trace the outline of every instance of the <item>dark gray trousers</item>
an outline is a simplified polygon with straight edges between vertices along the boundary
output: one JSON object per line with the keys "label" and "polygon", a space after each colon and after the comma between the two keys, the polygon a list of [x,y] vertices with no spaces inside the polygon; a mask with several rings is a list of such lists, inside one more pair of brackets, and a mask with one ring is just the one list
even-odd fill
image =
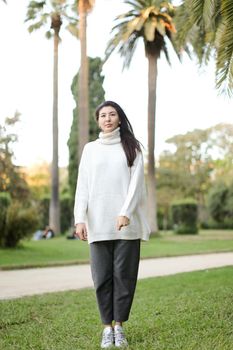
{"label": "dark gray trousers", "polygon": [[128,320],[129,315],[134,295],[137,279],[140,254],[140,239],[134,240],[115,240],[94,242],[90,244],[90,253],[91,271],[101,318],[103,324],[109,324],[113,321],[120,322],[124,322]]}

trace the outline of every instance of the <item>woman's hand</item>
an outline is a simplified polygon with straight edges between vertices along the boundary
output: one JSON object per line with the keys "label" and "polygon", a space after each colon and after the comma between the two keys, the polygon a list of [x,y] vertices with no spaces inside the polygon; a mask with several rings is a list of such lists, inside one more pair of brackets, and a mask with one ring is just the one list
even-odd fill
{"label": "woman's hand", "polygon": [[76,224],[75,229],[75,234],[74,234],[75,236],[80,238],[80,240],[87,241],[87,231],[85,223],[78,223],[80,224]]}
{"label": "woman's hand", "polygon": [[117,230],[122,230],[120,229],[124,226],[128,226],[130,223],[130,221],[128,217],[124,216],[118,216],[117,221]]}

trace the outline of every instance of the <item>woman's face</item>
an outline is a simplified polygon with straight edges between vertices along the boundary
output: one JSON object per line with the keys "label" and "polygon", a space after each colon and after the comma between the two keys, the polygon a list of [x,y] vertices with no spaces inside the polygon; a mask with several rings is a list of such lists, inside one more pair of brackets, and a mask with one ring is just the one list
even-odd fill
{"label": "woman's face", "polygon": [[99,113],[98,124],[101,130],[105,133],[110,132],[117,128],[119,126],[119,122],[120,120],[117,112],[114,107],[108,106],[106,106],[101,109],[100,109]]}

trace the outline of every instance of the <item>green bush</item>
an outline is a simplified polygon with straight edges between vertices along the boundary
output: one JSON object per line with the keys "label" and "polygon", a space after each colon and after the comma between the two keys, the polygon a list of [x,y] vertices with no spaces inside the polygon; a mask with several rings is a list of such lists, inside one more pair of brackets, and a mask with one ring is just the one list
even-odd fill
{"label": "green bush", "polygon": [[197,226],[198,218],[198,207],[196,201],[195,201],[191,199],[185,199],[173,203],[171,207],[172,214],[173,228],[175,232],[176,233],[183,234],[197,234],[198,232],[198,224]]}
{"label": "green bush", "polygon": [[38,203],[39,227],[43,230],[49,223],[49,215],[50,197],[48,196],[44,196]]}
{"label": "green bush", "polygon": [[228,190],[227,186],[223,183],[216,183],[211,189],[208,194],[208,198],[207,202],[208,204],[208,208],[212,218],[218,223],[223,223],[224,219],[225,218],[227,214],[226,207],[226,202],[228,191]]}
{"label": "green bush", "polygon": [[70,196],[68,194],[61,196],[60,203],[61,221],[61,232],[63,233],[69,229],[70,229],[72,221],[73,216],[73,212],[72,203]]}
{"label": "green bush", "polygon": [[158,206],[157,215],[158,224],[159,230],[168,230],[172,229],[172,224],[170,214],[168,210],[168,213],[166,213],[163,207]]}
{"label": "green bush", "polygon": [[215,228],[214,227],[226,229],[229,228],[233,228],[233,183],[227,185],[221,182],[217,182],[211,189],[208,194],[208,207],[212,220],[211,228]]}
{"label": "green bush", "polygon": [[200,228],[204,229],[221,230],[232,230],[233,226],[232,220],[230,219],[226,219],[222,222],[218,222],[212,219],[209,220],[209,221],[200,224]]}
{"label": "green bush", "polygon": [[26,208],[22,207],[22,204],[18,201],[12,201],[8,207],[5,213],[5,229],[4,229],[1,241],[1,246],[11,248],[16,247],[20,240],[31,235],[35,231],[38,226],[38,221],[37,212],[34,207]]}
{"label": "green bush", "polygon": [[5,208],[8,207],[11,201],[11,197],[9,193],[5,192],[0,192],[0,205],[1,211],[5,206]]}
{"label": "green bush", "polygon": [[5,237],[6,222],[7,210],[11,202],[11,198],[9,194],[9,193],[4,192],[0,192],[0,246],[3,245],[4,235]]}

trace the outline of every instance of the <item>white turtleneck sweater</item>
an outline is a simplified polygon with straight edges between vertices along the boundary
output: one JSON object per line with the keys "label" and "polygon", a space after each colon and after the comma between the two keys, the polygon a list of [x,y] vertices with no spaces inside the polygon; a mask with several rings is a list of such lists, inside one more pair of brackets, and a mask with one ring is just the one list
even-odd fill
{"label": "white turtleneck sweater", "polygon": [[[86,144],[83,150],[80,162],[76,189],[74,210],[75,224],[82,223],[86,223],[88,235],[88,243],[105,240],[126,239],[136,239],[149,240],[150,230],[147,218],[147,210],[146,189],[144,175],[143,154],[137,151],[137,155],[132,168],[128,167],[126,156],[121,143],[120,132],[120,128],[118,127],[111,132],[107,133],[99,132],[99,138]],[[117,216],[127,216],[130,220],[130,224],[121,228],[121,230],[117,230]]]}

